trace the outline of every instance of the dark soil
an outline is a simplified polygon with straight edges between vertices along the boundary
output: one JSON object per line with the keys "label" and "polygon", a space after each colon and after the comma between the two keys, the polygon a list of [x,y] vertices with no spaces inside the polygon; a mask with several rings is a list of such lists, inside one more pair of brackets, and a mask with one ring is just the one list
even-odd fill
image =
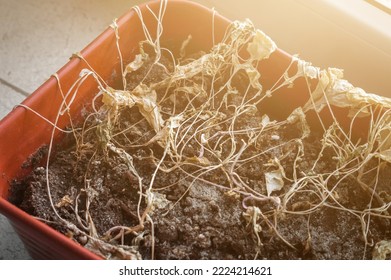
{"label": "dark soil", "polygon": [[[158,172],[153,187],[156,203],[150,216],[153,221],[153,228],[148,222],[143,233],[136,236],[132,234],[124,235],[124,245],[136,246],[143,259],[150,259],[153,241],[156,259],[353,259],[371,258],[373,246],[365,246],[361,223],[358,217],[347,212],[324,206],[309,215],[302,215],[273,212],[272,205],[249,199],[244,206],[241,195],[230,190],[229,183],[221,170],[207,173],[195,180],[185,174],[198,171],[190,164],[181,170],[175,169],[171,172]],[[121,159],[109,151],[95,147],[99,146],[98,140],[93,140],[96,133],[92,131],[77,147],[73,135],[67,136],[63,143],[56,148],[55,157],[51,162],[49,173],[51,196],[56,209],[62,218],[79,225],[74,209],[76,201],[81,218],[88,207],[98,235],[102,236],[113,227],[120,225],[131,227],[138,225],[137,207],[139,200],[139,187],[137,179]],[[264,133],[256,145],[266,151],[270,147],[277,147],[240,166],[237,171],[250,187],[261,193],[266,193],[264,173],[268,171],[268,162],[284,154],[289,154],[281,161],[288,177],[292,177],[293,164],[298,148],[296,142],[290,140],[299,137],[299,129],[295,125],[285,126],[277,130],[270,130]],[[55,214],[49,202],[46,183],[45,168],[39,164],[45,149],[41,149],[35,157],[31,156],[26,164],[33,167],[33,172],[27,178],[13,183],[10,200],[25,211],[43,220],[66,235],[83,244],[87,241],[64,226]],[[162,155],[163,149],[155,143],[145,147],[137,146],[148,142],[155,135],[137,109],[124,109],[120,115],[119,132],[129,125],[129,120],[138,124],[133,130],[114,139],[118,145],[132,155],[134,164],[143,180],[143,193],[147,189],[158,158]],[[340,202],[347,207],[360,210],[365,209],[371,198],[353,179],[344,181],[344,188],[339,194]],[[245,207],[258,206],[273,224],[276,218],[276,228],[281,236],[295,248],[289,247],[265,221],[258,220],[262,230],[259,234],[261,244],[259,244],[252,225],[244,217]],[[315,161],[321,148],[320,135],[314,133],[304,140],[305,156],[300,163],[300,172],[307,172]],[[368,239],[374,246],[378,241],[391,239],[391,228],[388,220],[372,217]],[[128,89],[136,88],[141,78],[146,83],[155,82],[164,77],[165,72],[156,66],[155,74],[145,80],[146,70],[142,68],[129,79]],[[261,115],[245,115],[238,123],[236,129],[256,127],[261,121]],[[326,172],[335,166],[331,151],[326,150],[318,171]],[[390,165],[381,170],[378,189],[389,190],[390,178]],[[303,193],[300,203],[289,205],[291,209],[304,210],[316,199]],[[198,143],[189,142],[183,153],[188,159],[200,153]],[[168,114],[172,109],[169,100],[161,103],[162,111]],[[242,153],[244,158],[260,151],[255,147]],[[141,199],[141,211],[146,207],[145,199]],[[223,113],[233,114],[229,105]],[[226,128],[217,126],[212,133]],[[92,127],[100,122],[91,119]],[[235,104],[235,98],[231,98],[231,104]],[[117,244],[121,241],[117,240],[110,243]],[[157,94],[163,96],[164,90]],[[243,82],[239,76],[238,83]]]}
{"label": "dark soil", "polygon": [[[188,191],[185,197],[165,216],[168,206],[155,210],[152,217],[155,222],[155,253],[157,259],[253,259],[258,251],[256,238],[243,217],[244,210],[241,201],[230,195],[225,191],[198,181]],[[291,249],[265,225],[261,237],[262,245],[259,249],[258,258],[269,259],[362,259],[365,245],[359,219],[348,213],[324,207],[308,216],[287,214],[278,221],[278,229],[281,235],[297,249]],[[97,162],[92,162],[90,172],[91,187],[97,195],[91,204],[90,211],[98,232],[103,234],[112,227],[118,225],[137,225],[137,183],[128,175],[126,166],[115,161],[103,166]],[[46,188],[45,169],[38,166],[28,178],[13,185],[14,194],[10,200],[27,212],[44,220],[53,222],[58,221],[49,203]],[[68,151],[57,152],[56,160],[52,164],[49,171],[53,201],[58,207],[67,195],[74,200],[84,180],[82,171],[74,171],[76,158]],[[391,228],[387,220],[372,219],[371,225],[370,238],[374,243],[391,238]],[[171,205],[188,189],[189,182],[184,180],[163,194]],[[76,223],[72,205],[65,202],[62,206],[57,208],[61,216]],[[164,186],[170,185],[180,180],[174,173],[159,177],[158,184]],[[144,259],[150,258],[150,243],[147,237],[139,248]],[[356,189],[354,196],[358,199],[368,200],[367,195],[356,185],[346,187]],[[59,223],[49,223],[66,234],[70,233]],[[254,176],[248,176],[257,185],[262,185]],[[371,247],[369,247],[364,258],[371,258]],[[388,174],[383,173],[381,178],[387,178]],[[126,239],[131,245],[132,238]],[[23,194],[15,191],[23,189]],[[78,200],[83,201],[82,195]]]}

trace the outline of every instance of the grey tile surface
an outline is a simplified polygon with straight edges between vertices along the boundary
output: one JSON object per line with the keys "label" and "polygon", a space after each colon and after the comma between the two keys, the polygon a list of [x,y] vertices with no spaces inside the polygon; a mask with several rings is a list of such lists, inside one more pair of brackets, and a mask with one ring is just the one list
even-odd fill
{"label": "grey tile surface", "polygon": [[144,1],[117,0],[113,1],[99,0],[70,0],[66,1],[38,0],[33,1],[25,0],[14,1],[0,0],[0,29],[0,49],[1,57],[0,78],[14,84],[30,94],[64,64],[73,53],[79,51],[85,46],[110,24],[114,18],[121,15],[133,5]]}
{"label": "grey tile surface", "polygon": [[0,215],[0,260],[9,260],[20,259],[22,260],[31,259],[25,248],[23,244],[14,232],[13,228],[11,226],[8,221],[4,216]]}
{"label": "grey tile surface", "polygon": [[0,80],[0,119],[1,119],[12,110],[14,106],[22,101],[27,97],[23,95],[10,87],[6,85],[4,85]]}

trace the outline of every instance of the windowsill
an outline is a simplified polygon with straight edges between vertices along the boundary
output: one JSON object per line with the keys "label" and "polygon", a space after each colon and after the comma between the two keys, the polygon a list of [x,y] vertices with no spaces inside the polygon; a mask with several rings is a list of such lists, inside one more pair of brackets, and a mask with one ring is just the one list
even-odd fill
{"label": "windowsill", "polygon": [[391,15],[391,1],[387,0],[366,0],[367,2],[381,10]]}
{"label": "windowsill", "polygon": [[364,0],[277,0],[272,1],[244,0],[239,1],[233,0],[194,0],[216,8],[219,13],[231,19],[239,19],[250,18],[256,26],[269,35],[277,44],[280,48],[292,54],[299,54],[301,58],[311,62],[315,65],[323,68],[334,67],[344,69],[344,76],[354,85],[363,88],[365,91],[391,97],[391,85],[389,77],[391,70],[391,16]]}
{"label": "windowsill", "polygon": [[367,1],[357,0],[346,0],[342,1],[338,0],[324,0],[318,1],[298,0],[302,5],[307,7],[332,23],[338,26],[347,32],[373,46],[383,51],[391,57],[391,16],[386,13]]}

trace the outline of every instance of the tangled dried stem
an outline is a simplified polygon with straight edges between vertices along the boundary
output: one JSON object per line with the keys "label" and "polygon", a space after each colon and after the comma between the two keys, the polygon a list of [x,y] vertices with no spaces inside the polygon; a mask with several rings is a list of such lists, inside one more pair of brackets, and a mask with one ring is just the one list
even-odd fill
{"label": "tangled dried stem", "polygon": [[[163,29],[162,22],[167,1],[161,1],[161,10],[155,17],[157,21],[157,37],[153,38],[143,23],[146,40],[140,44],[140,53],[125,67],[121,56],[123,90],[114,89],[104,84],[92,69],[83,71],[75,85],[64,97],[64,103],[58,115],[65,114],[74,100],[66,103],[70,96],[76,96],[78,88],[88,76],[94,77],[99,85],[99,92],[93,100],[93,110],[81,128],[72,127],[76,143],[76,153],[78,158],[89,156],[88,162],[107,161],[113,156],[126,165],[129,176],[136,179],[138,186],[137,224],[131,226],[119,225],[112,228],[102,235],[98,234],[88,209],[97,194],[90,183],[90,169],[85,170],[85,185],[72,203],[78,223],[74,225],[57,215],[69,227],[88,236],[101,252],[116,250],[124,254],[124,235],[134,235],[134,246],[148,233],[154,238],[153,210],[165,201],[157,194],[164,189],[174,188],[182,180],[190,180],[187,190],[167,210],[172,209],[195,183],[200,183],[208,187],[218,188],[242,201],[244,218],[252,227],[259,250],[262,246],[259,234],[266,228],[273,230],[288,246],[293,247],[278,231],[279,218],[287,214],[310,216],[324,206],[348,212],[360,219],[364,240],[369,245],[368,235],[371,217],[391,218],[389,211],[391,204],[389,190],[378,190],[378,177],[379,171],[391,162],[391,102],[387,99],[365,93],[342,79],[342,71],[335,69],[321,70],[294,56],[288,68],[271,88],[265,90],[260,82],[262,71],[258,64],[260,60],[267,59],[276,49],[274,42],[262,32],[254,28],[250,21],[232,23],[221,42],[213,46],[210,52],[176,60],[171,52],[161,46],[160,39]],[[318,80],[315,90],[310,90],[309,99],[305,105],[292,111],[287,119],[278,121],[259,111],[259,105],[285,87],[291,87],[299,79]],[[322,146],[316,159],[310,168],[303,168],[302,161],[307,151],[304,142],[312,133],[306,119],[307,112],[315,112],[323,128]],[[348,201],[340,199],[346,181],[353,179],[371,197],[365,209],[351,208],[353,197],[347,197]],[[263,189],[256,188],[250,183],[244,170],[266,154],[271,160],[264,165]],[[371,119],[367,139],[355,142],[352,131],[356,120],[364,115]],[[343,130],[333,112],[333,106],[349,107],[351,120],[350,132]],[[141,148],[150,154],[141,160],[149,160],[154,166],[148,177],[135,162],[133,152]],[[126,79],[141,67],[149,67],[146,77],[136,86],[132,88]],[[160,175],[172,172],[179,174],[177,183],[170,186],[159,187],[156,183]],[[154,67],[160,68],[164,74],[159,81],[146,82]],[[289,139],[280,139],[281,132],[293,127],[299,132]],[[327,127],[321,116],[321,110],[328,110],[334,122]],[[123,117],[130,110],[136,110],[139,114],[137,118],[124,121]],[[327,152],[332,160],[327,168],[323,167],[322,160]],[[118,50],[120,55],[118,27],[115,21],[111,27],[115,30]],[[283,163],[291,156],[292,170],[285,170]],[[277,140],[274,145],[263,146],[262,142],[266,139]],[[83,215],[78,207],[81,197],[85,198]],[[181,54],[191,42],[190,36],[182,45]],[[297,72],[292,76],[288,75],[293,65],[297,65]],[[135,7],[137,13],[143,21],[141,10]],[[217,173],[223,180],[214,182]],[[119,241],[118,247],[107,245]],[[50,182],[47,176],[48,191],[50,196]],[[168,56],[171,66],[163,60]],[[56,207],[52,201],[53,210],[57,213]],[[131,247],[131,257],[136,257]],[[53,131],[58,128],[55,120]],[[309,231],[308,243],[312,239]]]}

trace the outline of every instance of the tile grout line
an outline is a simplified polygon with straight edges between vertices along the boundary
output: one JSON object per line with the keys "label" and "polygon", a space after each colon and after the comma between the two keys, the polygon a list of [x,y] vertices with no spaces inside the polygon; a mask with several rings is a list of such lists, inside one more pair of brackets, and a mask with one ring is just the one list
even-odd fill
{"label": "tile grout line", "polygon": [[1,78],[0,79],[0,83],[8,87],[25,96],[28,97],[30,94],[22,89],[8,82]]}

